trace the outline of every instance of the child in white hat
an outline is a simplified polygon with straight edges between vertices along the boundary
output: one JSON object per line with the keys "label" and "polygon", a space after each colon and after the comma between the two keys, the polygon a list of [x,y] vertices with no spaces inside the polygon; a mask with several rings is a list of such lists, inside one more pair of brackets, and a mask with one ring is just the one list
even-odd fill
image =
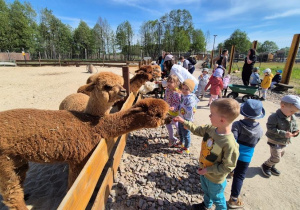
{"label": "child in white hat", "polygon": [[200,95],[202,99],[205,95],[205,87],[207,84],[209,80],[210,76],[209,73],[208,75],[209,70],[208,68],[204,68],[202,71],[202,73],[198,78],[199,82],[197,96],[199,99]]}

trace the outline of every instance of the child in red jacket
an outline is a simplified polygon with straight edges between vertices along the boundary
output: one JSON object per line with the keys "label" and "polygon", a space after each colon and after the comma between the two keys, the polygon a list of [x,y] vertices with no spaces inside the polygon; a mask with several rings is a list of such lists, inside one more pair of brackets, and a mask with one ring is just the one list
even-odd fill
{"label": "child in red jacket", "polygon": [[223,89],[222,72],[216,71],[218,70],[217,68],[213,75],[210,79],[205,88],[205,92],[211,85],[210,92],[211,96],[210,97],[208,105],[209,107],[212,102],[213,101],[217,99]]}

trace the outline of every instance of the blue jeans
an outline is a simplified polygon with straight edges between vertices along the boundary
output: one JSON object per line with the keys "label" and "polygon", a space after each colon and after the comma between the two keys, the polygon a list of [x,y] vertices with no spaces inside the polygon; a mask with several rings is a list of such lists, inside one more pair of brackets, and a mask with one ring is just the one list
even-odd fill
{"label": "blue jeans", "polygon": [[191,143],[190,132],[189,130],[185,129],[182,123],[178,123],[178,131],[180,139],[180,142],[187,148],[189,148]]}
{"label": "blue jeans", "polygon": [[210,181],[203,175],[201,175],[200,178],[201,186],[204,193],[204,203],[206,207],[207,208],[211,208],[213,203],[216,205],[216,210],[222,210],[227,209],[226,200],[224,195],[224,191],[226,186],[227,180],[226,182],[226,178],[223,183],[219,184],[214,183]]}
{"label": "blue jeans", "polygon": [[231,190],[231,196],[237,198],[240,194],[241,189],[243,184],[243,181],[245,178],[246,173],[248,169],[250,163],[249,162],[245,162],[238,160],[237,163],[235,170],[234,168],[234,173],[232,185]]}

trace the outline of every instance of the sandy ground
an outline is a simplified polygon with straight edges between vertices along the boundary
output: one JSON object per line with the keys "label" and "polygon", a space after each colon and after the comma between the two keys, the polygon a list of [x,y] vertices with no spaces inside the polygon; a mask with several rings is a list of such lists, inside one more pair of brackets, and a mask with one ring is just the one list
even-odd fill
{"label": "sandy ground", "polygon": [[[77,88],[85,83],[90,74],[86,73],[86,66],[80,67],[0,67],[0,111],[18,108],[33,108],[57,110],[61,101],[68,95],[76,92]],[[299,177],[300,171],[300,154],[298,151],[300,147],[300,141],[299,137],[295,138],[292,144],[287,147],[286,153],[282,161],[277,167],[283,174],[279,177],[272,177],[268,179],[263,177],[259,166],[269,157],[269,148],[266,143],[267,139],[264,135],[257,147],[245,181],[242,190],[241,196],[245,203],[245,209],[270,209],[274,210],[281,209],[300,209],[300,202],[298,198],[300,193],[299,189],[300,183]],[[25,193],[30,194],[29,198],[26,202],[29,208],[36,209],[56,209],[64,196],[66,192],[67,184],[67,165],[63,164],[49,165],[44,165],[32,163],[30,166],[25,185]],[[209,117],[208,98],[204,98],[198,105],[195,123],[200,125],[210,123]],[[279,105],[268,101],[263,102],[266,112],[266,117],[260,120],[263,129],[266,130],[267,117],[278,109]],[[199,157],[201,138],[196,136],[192,136],[192,146],[191,151],[194,156]],[[105,68],[97,67],[98,71],[109,71],[122,75],[121,68]],[[228,184],[226,190],[226,197],[228,200],[230,193],[231,179],[228,179]],[[200,70],[196,68],[195,76],[200,75]],[[3,204],[0,204],[0,210],[6,209]]]}

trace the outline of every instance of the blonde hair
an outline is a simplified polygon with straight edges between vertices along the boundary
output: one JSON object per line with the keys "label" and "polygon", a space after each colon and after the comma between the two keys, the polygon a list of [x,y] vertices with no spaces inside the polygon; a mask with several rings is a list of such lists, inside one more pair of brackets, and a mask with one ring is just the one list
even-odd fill
{"label": "blonde hair", "polygon": [[180,83],[180,82],[179,78],[175,75],[169,75],[167,79],[167,82],[174,82],[176,85],[176,87],[179,87]]}
{"label": "blonde hair", "polygon": [[226,118],[226,120],[230,123],[232,122],[239,116],[240,112],[240,106],[238,102],[234,99],[228,98],[221,98],[212,102],[211,106],[217,108],[217,112],[221,115]]}

